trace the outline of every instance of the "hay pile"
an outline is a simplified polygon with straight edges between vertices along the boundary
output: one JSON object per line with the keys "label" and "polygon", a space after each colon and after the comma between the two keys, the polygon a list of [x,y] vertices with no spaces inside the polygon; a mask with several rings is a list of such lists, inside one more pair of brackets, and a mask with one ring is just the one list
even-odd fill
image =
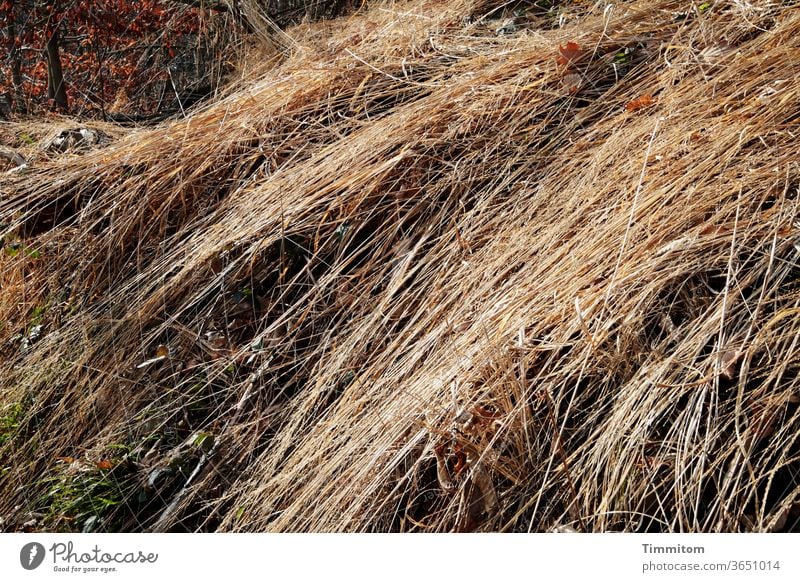
{"label": "hay pile", "polygon": [[681,1],[561,3],[560,12],[535,5],[416,0],[378,5],[344,19],[292,28],[293,53],[246,75],[227,95],[185,119],[129,133],[102,150],[57,158],[1,179],[5,250],[0,260],[2,367],[0,513],[6,529],[313,531],[544,531],[566,526],[581,531],[797,531],[800,520],[800,242],[798,133],[800,129],[800,13],[797,2],[723,0],[700,6]]}

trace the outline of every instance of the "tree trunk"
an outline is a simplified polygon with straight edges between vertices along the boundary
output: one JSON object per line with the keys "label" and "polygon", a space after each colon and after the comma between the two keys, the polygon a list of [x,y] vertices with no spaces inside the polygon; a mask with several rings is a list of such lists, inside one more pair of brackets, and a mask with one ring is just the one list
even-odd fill
{"label": "tree trunk", "polygon": [[15,46],[11,55],[12,63],[12,81],[14,93],[13,97],[15,105],[15,110],[19,112],[24,112],[26,108],[24,106],[22,86],[21,67],[21,55],[18,47]]}
{"label": "tree trunk", "polygon": [[17,12],[14,0],[12,0],[6,4],[6,44],[8,49],[12,81],[12,92],[6,95],[8,103],[10,109],[17,112],[24,112],[24,102],[22,98],[21,53],[18,46],[16,26]]}
{"label": "tree trunk", "polygon": [[68,102],[65,83],[63,77],[63,73],[59,53],[59,28],[56,27],[47,42],[46,48],[48,71],[48,97],[53,99],[53,109],[58,108],[65,112],[68,111]]}

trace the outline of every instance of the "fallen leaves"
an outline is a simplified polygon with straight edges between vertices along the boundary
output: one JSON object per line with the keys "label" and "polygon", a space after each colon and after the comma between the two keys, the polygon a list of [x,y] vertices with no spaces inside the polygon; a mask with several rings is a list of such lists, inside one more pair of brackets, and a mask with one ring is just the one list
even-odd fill
{"label": "fallen leaves", "polygon": [[562,86],[568,93],[573,94],[577,93],[583,85],[583,79],[580,74],[576,73],[570,73],[564,75],[562,79]]}
{"label": "fallen leaves", "polygon": [[160,344],[157,348],[155,353],[155,357],[142,362],[136,366],[137,369],[141,369],[151,365],[155,363],[163,361],[167,359],[170,355],[170,351],[167,345]]}
{"label": "fallen leaves", "polygon": [[102,470],[110,470],[114,467],[114,463],[108,459],[102,459],[93,463],[84,461],[72,456],[56,456],[55,460],[66,465],[69,465],[73,467],[77,467],[81,470],[91,469],[92,465],[97,469]]}
{"label": "fallen leaves", "polygon": [[645,108],[649,107],[656,103],[656,99],[652,95],[648,94],[644,94],[626,104],[625,109],[629,112],[634,112],[639,110]]}
{"label": "fallen leaves", "polygon": [[564,46],[559,45],[558,50],[559,54],[556,59],[557,63],[562,66],[568,66],[574,64],[583,55],[583,51],[577,43],[570,41]]}
{"label": "fallen leaves", "polygon": [[556,60],[557,64],[564,67],[564,73],[562,79],[562,87],[570,94],[574,94],[578,92],[583,84],[583,78],[574,67],[575,63],[583,56],[583,51],[577,43],[570,41],[565,46],[559,45]]}

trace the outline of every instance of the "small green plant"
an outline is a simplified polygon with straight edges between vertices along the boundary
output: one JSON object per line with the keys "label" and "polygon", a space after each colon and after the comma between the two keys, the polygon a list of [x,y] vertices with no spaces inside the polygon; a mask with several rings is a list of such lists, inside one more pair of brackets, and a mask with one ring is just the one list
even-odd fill
{"label": "small green plant", "polygon": [[200,432],[193,435],[192,444],[204,453],[209,453],[213,448],[215,444],[215,440],[212,434],[204,432]]}
{"label": "small green plant", "polygon": [[14,258],[18,255],[21,248],[22,248],[22,244],[16,241],[11,242],[7,242],[4,245],[3,250],[6,256],[10,258]]}
{"label": "small green plant", "polygon": [[33,259],[37,259],[41,258],[41,250],[27,247],[16,241],[5,244],[4,249],[5,254],[10,258],[14,258],[20,254],[20,252],[24,252],[29,257]]}
{"label": "small green plant", "polygon": [[33,145],[37,143],[37,139],[32,136],[26,132],[21,132],[17,135],[20,141],[27,145]]}
{"label": "small green plant", "polygon": [[[112,510],[130,499],[135,493],[138,486],[125,455],[115,460],[104,459],[96,463],[68,458],[59,459],[61,465],[56,470],[54,475],[46,479],[41,483],[47,485],[47,492],[40,499],[38,505],[41,512],[45,514],[44,524],[60,531],[76,531],[89,532],[110,530],[114,528]],[[109,450],[127,454],[129,447],[122,445],[110,445]]]}
{"label": "small green plant", "polygon": [[73,531],[77,528],[83,529],[85,523],[96,524],[108,509],[121,503],[122,499],[115,487],[113,482],[101,475],[99,471],[93,471],[69,477],[54,477],[50,483],[50,488],[46,496],[46,503],[48,510],[46,522],[59,523],[67,529]]}
{"label": "small green plant", "polygon": [[44,316],[48,308],[48,303],[44,303],[46,304],[36,306],[33,310],[31,315],[30,327],[36,326],[41,324]]}
{"label": "small green plant", "polygon": [[236,521],[240,521],[243,517],[245,514],[245,506],[241,506],[237,508],[237,510],[235,516]]}
{"label": "small green plant", "polygon": [[625,65],[631,63],[631,54],[633,53],[633,49],[630,47],[626,47],[622,50],[621,50],[615,54],[613,59],[613,63],[617,65]]}
{"label": "small green plant", "polygon": [[13,403],[0,409],[0,446],[3,446],[6,442],[10,441],[20,424],[23,414],[23,406],[19,403]]}

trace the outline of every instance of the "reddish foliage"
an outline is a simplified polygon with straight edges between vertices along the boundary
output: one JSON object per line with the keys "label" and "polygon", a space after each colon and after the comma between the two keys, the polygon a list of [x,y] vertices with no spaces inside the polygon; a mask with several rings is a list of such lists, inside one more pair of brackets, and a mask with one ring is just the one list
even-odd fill
{"label": "reddish foliage", "polygon": [[583,83],[583,77],[577,70],[576,65],[584,53],[578,44],[570,40],[565,46],[558,45],[558,54],[556,58],[557,64],[563,67],[562,87],[570,94],[574,94],[578,93]]}
{"label": "reddish foliage", "polygon": [[556,59],[556,60],[559,65],[565,66],[574,64],[583,55],[583,51],[577,43],[570,41],[564,46],[559,45],[558,50],[559,54]]}
{"label": "reddish foliage", "polygon": [[[56,0],[0,0],[0,54],[9,55],[0,62],[0,95],[14,96],[24,102],[22,109],[34,110],[47,104],[47,68],[43,52],[48,39],[57,29],[59,33],[60,54],[67,90],[74,114],[104,110],[121,92],[133,96],[136,92],[142,96],[158,79],[164,85],[164,72],[171,66],[175,68],[176,51],[173,44],[200,32],[202,19],[198,10],[175,4],[168,5],[156,0],[75,0],[68,2]],[[158,104],[141,98],[135,109],[142,113]],[[20,86],[15,88],[13,82],[15,65],[19,71]]]}
{"label": "reddish foliage", "polygon": [[654,104],[656,100],[652,95],[648,94],[644,94],[638,98],[633,100],[626,104],[625,109],[630,112],[636,111],[640,109],[648,107]]}
{"label": "reddish foliage", "polygon": [[453,469],[456,475],[460,475],[467,467],[467,457],[465,452],[460,444],[456,444],[454,448],[454,453],[455,461]]}

